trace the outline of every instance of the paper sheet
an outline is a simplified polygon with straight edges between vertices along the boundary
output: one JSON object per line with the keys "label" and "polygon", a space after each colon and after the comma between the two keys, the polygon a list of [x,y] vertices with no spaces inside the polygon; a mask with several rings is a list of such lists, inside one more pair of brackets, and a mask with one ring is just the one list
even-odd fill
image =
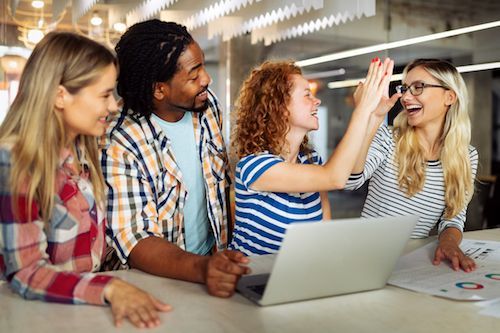
{"label": "paper sheet", "polygon": [[388,283],[395,286],[433,295],[459,300],[484,300],[500,298],[500,242],[472,240],[465,239],[460,246],[463,251],[476,261],[477,269],[469,273],[452,270],[446,261],[435,267],[432,262],[437,241],[420,248],[400,258]]}

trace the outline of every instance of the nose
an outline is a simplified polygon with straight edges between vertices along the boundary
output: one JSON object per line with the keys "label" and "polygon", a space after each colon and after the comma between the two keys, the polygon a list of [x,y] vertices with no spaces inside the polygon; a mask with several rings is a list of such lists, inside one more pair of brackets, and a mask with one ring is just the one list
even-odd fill
{"label": "nose", "polygon": [[110,101],[108,105],[108,110],[110,113],[114,113],[118,112],[119,108],[118,103],[114,95],[112,94],[110,97]]}
{"label": "nose", "polygon": [[201,75],[200,82],[203,87],[207,87],[211,82],[211,80],[212,80],[210,76],[204,67],[203,68],[200,74]]}
{"label": "nose", "polygon": [[317,107],[318,106],[321,104],[321,100],[318,98],[314,97],[315,100],[314,103]]}
{"label": "nose", "polygon": [[401,101],[411,100],[414,96],[411,94],[410,89],[408,89],[404,92],[403,92],[401,97],[400,98]]}

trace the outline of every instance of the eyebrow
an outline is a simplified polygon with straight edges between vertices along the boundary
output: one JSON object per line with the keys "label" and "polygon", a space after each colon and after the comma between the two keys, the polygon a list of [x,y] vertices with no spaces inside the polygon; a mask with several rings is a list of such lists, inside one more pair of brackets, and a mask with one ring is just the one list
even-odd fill
{"label": "eyebrow", "polygon": [[426,83],[422,80],[416,80],[414,81],[413,81],[409,84],[405,83],[401,83],[408,86],[410,86],[416,83]]}
{"label": "eyebrow", "polygon": [[188,71],[188,75],[195,71],[196,70],[203,66],[203,63],[200,63],[198,64],[193,67]]}
{"label": "eyebrow", "polygon": [[204,65],[205,59],[205,55],[203,51],[202,52],[202,61],[203,62],[199,63],[193,67],[188,71],[188,75],[192,73],[194,71],[198,69]]}
{"label": "eyebrow", "polygon": [[113,92],[115,88],[113,87],[114,88],[110,88],[103,91],[102,94],[111,93]]}

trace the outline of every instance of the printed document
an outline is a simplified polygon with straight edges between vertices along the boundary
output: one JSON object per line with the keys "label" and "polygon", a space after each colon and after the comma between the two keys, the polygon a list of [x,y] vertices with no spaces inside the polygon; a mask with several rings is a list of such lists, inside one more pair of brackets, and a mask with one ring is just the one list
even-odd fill
{"label": "printed document", "polygon": [[433,266],[432,261],[437,241],[426,245],[400,258],[388,283],[395,286],[424,293],[457,300],[484,300],[500,298],[500,242],[463,239],[460,247],[463,252],[475,260],[477,267],[475,271],[467,273],[463,271],[454,271],[446,260],[438,266]]}

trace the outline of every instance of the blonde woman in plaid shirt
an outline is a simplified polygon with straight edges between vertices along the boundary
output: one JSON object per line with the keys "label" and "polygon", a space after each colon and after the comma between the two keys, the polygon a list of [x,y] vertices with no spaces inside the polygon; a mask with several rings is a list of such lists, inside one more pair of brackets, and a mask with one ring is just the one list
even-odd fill
{"label": "blonde woman in plaid shirt", "polygon": [[0,278],[7,280],[13,290],[25,298],[54,302],[103,305],[110,302],[116,326],[125,318],[138,327],[153,327],[159,324],[158,311],[168,311],[170,306],[162,303],[143,291],[117,278],[91,273],[99,270],[105,249],[104,184],[100,168],[95,137],[104,134],[109,113],[118,110],[113,94],[117,72],[117,64],[114,55],[103,46],[84,37],[69,33],[49,33],[36,47],[28,60],[20,81],[19,91],[0,129]]}
{"label": "blonde woman in plaid shirt", "polygon": [[221,113],[216,98],[208,88],[211,79],[205,68],[203,52],[184,27],[172,22],[150,20],[133,25],[122,37],[116,47],[120,68],[117,91],[125,103],[122,112],[111,126],[104,143],[102,159],[102,167],[108,187],[108,214],[109,230],[117,256],[123,266],[133,267],[156,275],[206,284],[209,294],[226,298],[232,295],[239,276],[248,272],[247,260],[240,252],[224,250],[227,244],[227,194],[229,183],[227,156],[221,131],[222,124]]}

